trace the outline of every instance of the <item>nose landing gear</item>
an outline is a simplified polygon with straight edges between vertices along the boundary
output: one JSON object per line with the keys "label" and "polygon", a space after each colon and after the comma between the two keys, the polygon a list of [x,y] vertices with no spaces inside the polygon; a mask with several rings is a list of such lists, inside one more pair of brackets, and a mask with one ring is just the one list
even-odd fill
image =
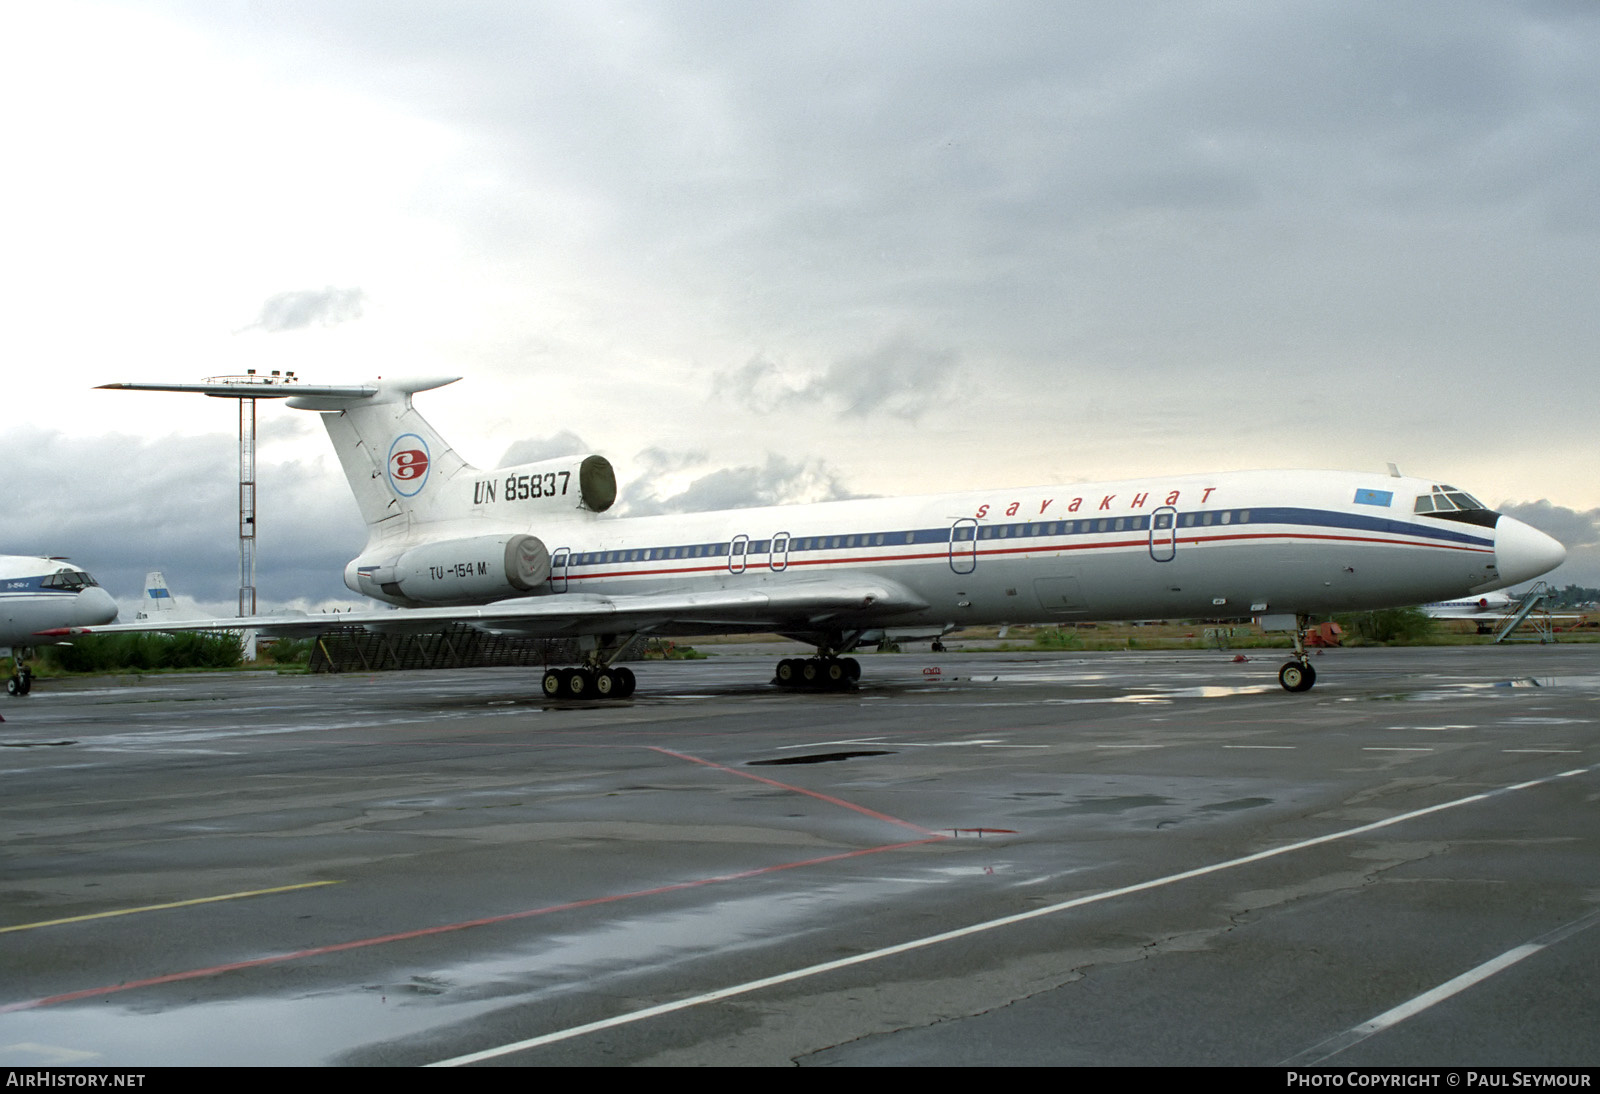
{"label": "nose landing gear", "polygon": [[1306,629],[1306,617],[1297,615],[1295,620],[1294,643],[1294,659],[1284,663],[1280,668],[1278,675],[1280,685],[1287,691],[1294,693],[1310,691],[1315,682],[1316,674],[1305,651],[1304,640]]}
{"label": "nose landing gear", "polygon": [[13,655],[13,672],[6,682],[6,688],[7,694],[15,697],[26,696],[31,691],[33,676],[31,670],[23,661],[29,651],[19,651]]}

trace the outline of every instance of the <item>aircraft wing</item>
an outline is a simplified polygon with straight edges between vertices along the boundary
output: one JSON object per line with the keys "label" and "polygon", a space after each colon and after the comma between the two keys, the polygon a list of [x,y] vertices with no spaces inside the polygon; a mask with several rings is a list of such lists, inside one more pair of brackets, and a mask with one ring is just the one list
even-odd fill
{"label": "aircraft wing", "polygon": [[264,636],[303,637],[339,627],[359,626],[380,633],[421,633],[461,622],[490,633],[550,637],[638,632],[687,634],[761,630],[790,631],[876,626],[930,606],[903,586],[887,579],[863,576],[804,580],[743,588],[606,596],[595,594],[563,593],[505,600],[474,607],[418,608],[289,616],[277,615],[172,621],[146,621],[40,632],[57,637],[84,634],[253,630]]}

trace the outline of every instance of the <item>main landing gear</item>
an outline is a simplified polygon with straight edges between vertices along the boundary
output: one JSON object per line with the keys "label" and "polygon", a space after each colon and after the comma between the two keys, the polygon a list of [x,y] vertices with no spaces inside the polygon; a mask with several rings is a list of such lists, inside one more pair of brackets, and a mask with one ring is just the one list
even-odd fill
{"label": "main landing gear", "polygon": [[634,693],[636,682],[634,673],[625,666],[609,667],[593,667],[585,666],[547,669],[542,680],[542,692],[547,699],[583,700],[598,699],[627,699]]}
{"label": "main landing gear", "polygon": [[851,657],[839,658],[828,654],[816,657],[785,659],[778,663],[773,683],[784,688],[823,690],[844,690],[854,685],[860,679],[861,667],[857,660]]}
{"label": "main landing gear", "polygon": [[636,632],[585,637],[579,640],[586,650],[581,666],[546,669],[541,682],[542,695],[549,700],[620,700],[632,697],[637,683],[632,669],[616,663],[637,638]]}
{"label": "main landing gear", "polygon": [[1287,691],[1296,693],[1309,691],[1315,683],[1316,673],[1305,651],[1304,640],[1306,628],[1306,617],[1297,615],[1294,636],[1294,659],[1284,663],[1280,668],[1278,675],[1280,685]]}

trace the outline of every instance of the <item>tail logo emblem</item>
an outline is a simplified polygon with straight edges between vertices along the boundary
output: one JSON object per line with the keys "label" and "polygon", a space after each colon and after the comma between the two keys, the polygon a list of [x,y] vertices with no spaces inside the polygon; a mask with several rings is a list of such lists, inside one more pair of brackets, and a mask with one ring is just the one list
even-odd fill
{"label": "tail logo emblem", "polygon": [[410,498],[420,492],[427,478],[430,461],[426,442],[419,435],[408,433],[396,438],[390,447],[387,468],[390,484],[395,493]]}

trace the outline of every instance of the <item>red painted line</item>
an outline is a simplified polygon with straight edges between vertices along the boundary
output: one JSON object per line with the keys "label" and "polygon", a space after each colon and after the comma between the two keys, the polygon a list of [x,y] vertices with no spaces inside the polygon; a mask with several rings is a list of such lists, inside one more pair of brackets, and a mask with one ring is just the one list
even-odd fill
{"label": "red painted line", "polygon": [[687,754],[656,746],[647,746],[652,750],[740,777],[759,782],[787,791],[807,796],[860,813],[871,818],[913,830],[925,835],[943,838],[939,833],[909,821],[903,820],[829,795],[788,784],[756,774],[742,771]]}
{"label": "red painted line", "polygon": [[746,870],[738,872],[487,917],[344,942],[168,974],[0,1005],[0,1014],[33,1009],[142,988],[211,977],[228,972],[273,965],[318,956],[444,934],[550,914],[733,881],[941,841],[949,837],[937,834],[931,837]]}
{"label": "red painted line", "polygon": [[631,891],[332,944],[80,990],[0,1005],[0,1014],[29,1010],[138,989],[206,978],[240,970],[263,967],[325,955],[446,934],[557,913],[730,882],[948,840],[949,836],[833,797],[786,784],[667,749],[651,746],[651,750],[814,798],[921,833],[924,838],[844,852]]}

